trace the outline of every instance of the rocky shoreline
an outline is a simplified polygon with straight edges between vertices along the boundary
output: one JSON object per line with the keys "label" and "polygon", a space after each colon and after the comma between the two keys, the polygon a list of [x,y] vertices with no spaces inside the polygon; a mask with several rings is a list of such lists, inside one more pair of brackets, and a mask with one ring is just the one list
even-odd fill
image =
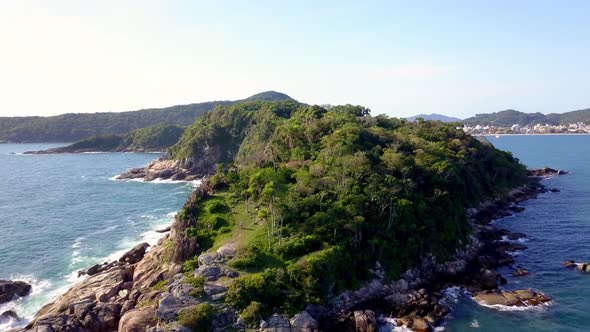
{"label": "rocky shoreline", "polygon": [[198,171],[188,163],[169,159],[165,157],[161,157],[151,162],[146,166],[142,168],[134,168],[116,177],[116,179],[122,180],[129,179],[142,179],[145,181],[152,181],[156,179],[178,181],[191,181],[203,178],[209,174],[209,172]]}
{"label": "rocky shoreline", "polygon": [[[552,169],[530,171],[528,184],[511,192],[504,198],[488,202],[467,212],[474,229],[470,247],[457,254],[453,261],[438,263],[431,257],[424,259],[419,267],[406,272],[399,281],[386,282],[378,264],[374,269],[374,279],[358,290],[345,292],[326,305],[310,305],[291,319],[278,315],[266,318],[258,327],[262,331],[377,331],[379,316],[396,318],[396,323],[415,331],[431,331],[444,320],[450,310],[444,303],[443,292],[448,287],[462,287],[470,291],[479,303],[490,306],[536,306],[550,301],[549,297],[538,291],[531,290],[503,291],[498,287],[507,281],[496,271],[497,267],[515,264],[510,252],[527,249],[523,245],[509,241],[526,236],[494,227],[491,221],[524,210],[517,204],[549,191],[541,183],[542,177],[564,174]],[[204,253],[199,257],[200,267],[194,271],[194,277],[205,277],[205,284],[197,285],[190,281],[192,275],[182,274],[181,263],[198,250],[198,244],[186,236],[187,225],[177,219],[158,245],[146,252],[147,246],[143,244],[136,246],[118,261],[95,266],[83,271],[90,276],[53,302],[43,307],[33,321],[20,331],[153,331],[190,331],[175,321],[182,311],[207,305],[215,309],[210,321],[214,331],[244,330],[246,325],[232,308],[227,307],[223,302],[227,285],[216,281],[221,277],[228,279],[238,276],[224,267],[231,254],[231,248],[224,248],[221,253]],[[182,163],[161,159],[133,173],[146,179],[157,178],[195,179],[198,175],[189,173]],[[204,197],[209,190],[206,182],[195,191],[196,197]],[[526,269],[514,269],[513,273],[525,274]]]}

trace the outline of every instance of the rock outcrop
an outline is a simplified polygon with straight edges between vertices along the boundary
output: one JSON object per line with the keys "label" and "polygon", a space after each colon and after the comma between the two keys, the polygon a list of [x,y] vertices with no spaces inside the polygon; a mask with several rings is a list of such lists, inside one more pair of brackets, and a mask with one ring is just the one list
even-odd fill
{"label": "rock outcrop", "polygon": [[475,301],[483,305],[492,306],[512,306],[516,307],[529,306],[536,306],[551,301],[551,299],[543,293],[530,290],[517,290],[513,291],[486,291],[473,294]]}
{"label": "rock outcrop", "polygon": [[20,281],[0,280],[0,304],[11,301],[17,297],[22,297],[27,295],[31,292],[32,286],[26,283],[27,282]]}
{"label": "rock outcrop", "polygon": [[204,177],[210,173],[204,173],[189,167],[187,168],[183,162],[169,159],[164,157],[151,162],[143,168],[136,168],[129,170],[129,171],[118,176],[117,179],[142,179],[145,181],[152,181],[158,179],[168,179],[176,181],[192,181]]}

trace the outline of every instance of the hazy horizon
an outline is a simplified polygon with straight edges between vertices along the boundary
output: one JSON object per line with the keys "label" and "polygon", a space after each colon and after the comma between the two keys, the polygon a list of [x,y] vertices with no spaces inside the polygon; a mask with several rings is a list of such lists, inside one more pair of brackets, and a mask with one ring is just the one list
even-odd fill
{"label": "hazy horizon", "polygon": [[425,1],[408,3],[380,1],[358,3],[329,1],[319,4],[309,1],[284,4],[269,2],[232,2],[196,3],[181,1],[102,1],[98,2],[10,0],[0,3],[0,35],[3,41],[0,65],[1,116],[46,116],[71,113],[117,112],[218,100],[241,99],[262,91],[273,90],[285,93],[300,101],[317,104],[359,104],[371,108],[374,113],[402,117],[434,113],[461,118],[509,109],[530,113],[561,113],[590,107],[585,89],[590,79],[590,69],[585,63],[590,54],[589,33],[585,22],[590,3],[572,0],[566,5],[545,1],[477,3],[466,1],[435,2]]}

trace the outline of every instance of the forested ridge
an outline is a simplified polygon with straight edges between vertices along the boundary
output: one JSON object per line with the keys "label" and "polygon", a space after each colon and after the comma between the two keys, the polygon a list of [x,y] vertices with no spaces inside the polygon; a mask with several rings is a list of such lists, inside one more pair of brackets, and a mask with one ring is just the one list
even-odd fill
{"label": "forested ridge", "polygon": [[[196,239],[202,252],[230,241],[238,243],[238,254],[229,264],[243,274],[230,285],[226,300],[228,304],[241,310],[244,317],[279,311],[293,313],[311,303],[324,303],[344,290],[354,288],[372,276],[372,269],[382,269],[388,279],[394,279],[407,269],[416,265],[421,257],[433,255],[439,262],[451,258],[457,250],[468,245],[471,229],[465,210],[490,198],[500,196],[526,181],[525,168],[509,153],[495,149],[492,145],[466,134],[455,125],[429,121],[410,122],[382,115],[371,117],[369,108],[347,105],[326,108],[301,104],[293,101],[267,102],[258,101],[218,107],[198,120],[186,130],[180,141],[170,149],[170,156],[190,166],[207,159],[217,165],[215,173],[206,184],[211,188],[210,194],[192,197],[177,217],[187,226],[187,236]],[[188,272],[197,266],[196,257],[184,263]]]}
{"label": "forested ridge", "polygon": [[102,135],[94,136],[66,146],[40,151],[24,152],[27,153],[69,153],[92,152],[145,152],[158,151],[165,152],[168,148],[176,143],[184,132],[184,127],[173,125],[158,124],[154,126],[133,130],[124,135]]}
{"label": "forested ridge", "polygon": [[532,126],[536,124],[565,125],[580,122],[590,124],[590,108],[558,114],[558,113],[545,114],[537,112],[538,113],[526,113],[514,110],[507,110],[493,113],[479,114],[473,117],[460,121],[467,125],[491,125],[503,127],[509,127],[515,124],[523,126]]}
{"label": "forested ridge", "polygon": [[[74,113],[48,117],[0,117],[0,142],[73,142],[99,135],[124,135],[132,130],[162,124],[168,124],[182,126],[187,126],[193,123],[196,119],[212,109],[217,105],[229,105],[240,101],[215,101],[160,108],[147,109],[126,112]],[[272,91],[266,91],[252,96],[244,100],[274,100],[291,99],[287,95]]]}

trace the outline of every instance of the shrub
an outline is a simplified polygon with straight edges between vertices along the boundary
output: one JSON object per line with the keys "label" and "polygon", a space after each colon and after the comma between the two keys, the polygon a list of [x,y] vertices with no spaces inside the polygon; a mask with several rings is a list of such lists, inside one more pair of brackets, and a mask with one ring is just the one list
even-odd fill
{"label": "shrub", "polygon": [[254,269],[262,267],[264,264],[266,254],[259,249],[259,248],[254,246],[246,249],[242,251],[233,259],[229,263],[230,266],[239,269]]}
{"label": "shrub", "polygon": [[168,280],[161,280],[152,287],[156,290],[163,290],[168,286],[169,282]]}
{"label": "shrub", "polygon": [[260,303],[255,301],[253,301],[241,312],[240,316],[248,326],[255,326],[259,323],[258,322],[261,317],[261,313],[262,307]]}
{"label": "shrub", "polygon": [[206,210],[207,211],[212,214],[217,213],[222,213],[228,209],[228,206],[224,203],[217,200],[210,200],[205,203],[204,206]]}
{"label": "shrub", "polygon": [[202,276],[196,276],[191,272],[186,272],[185,275],[184,282],[193,286],[195,289],[188,294],[194,297],[202,297],[204,294],[204,288],[205,278]]}
{"label": "shrub", "polygon": [[178,317],[178,322],[182,325],[187,327],[196,332],[207,332],[211,331],[211,326],[212,318],[214,311],[212,306],[208,304],[200,304],[193,308],[189,309],[185,309],[181,311]]}
{"label": "shrub", "polygon": [[244,309],[250,305],[253,301],[264,303],[268,308],[279,307],[284,303],[284,295],[281,291],[276,279],[276,269],[268,269],[263,273],[258,273],[240,277],[234,280],[227,291],[226,303],[233,307],[240,309]]}
{"label": "shrub", "polygon": [[183,271],[186,272],[191,272],[191,273],[196,269],[197,269],[199,265],[197,256],[196,256],[191,259],[184,262],[183,265]]}

